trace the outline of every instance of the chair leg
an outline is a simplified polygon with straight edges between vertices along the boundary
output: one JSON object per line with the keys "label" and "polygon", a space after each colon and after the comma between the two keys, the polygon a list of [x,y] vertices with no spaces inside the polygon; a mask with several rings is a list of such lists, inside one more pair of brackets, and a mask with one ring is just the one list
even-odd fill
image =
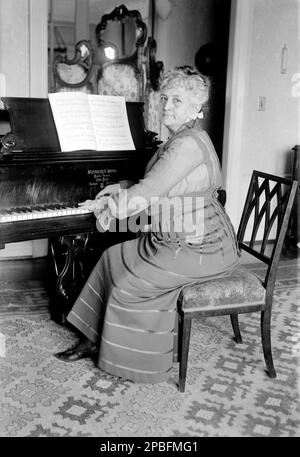
{"label": "chair leg", "polygon": [[238,318],[238,314],[230,314],[230,317],[233,330],[234,334],[235,341],[238,343],[242,343],[242,338],[240,332]]}
{"label": "chair leg", "polygon": [[276,373],[273,362],[271,346],[271,310],[269,309],[266,311],[262,311],[261,316],[261,332],[263,352],[265,361],[270,378],[276,378]]}
{"label": "chair leg", "polygon": [[181,312],[179,318],[179,336],[178,340],[179,364],[179,391],[184,393],[185,388],[187,368],[189,348],[190,337],[191,327],[192,320],[191,315]]}

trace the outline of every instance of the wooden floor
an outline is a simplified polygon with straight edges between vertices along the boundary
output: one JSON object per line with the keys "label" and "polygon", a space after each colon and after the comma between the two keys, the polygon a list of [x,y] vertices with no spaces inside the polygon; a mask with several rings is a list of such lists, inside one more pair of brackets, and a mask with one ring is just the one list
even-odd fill
{"label": "wooden floor", "polygon": [[0,260],[0,282],[15,282],[31,280],[36,280],[41,282],[45,281],[47,269],[47,257],[44,257],[36,259],[26,259]]}
{"label": "wooden floor", "polygon": [[[35,280],[43,283],[46,281],[47,273],[47,265],[48,259],[46,257],[36,259],[0,260],[0,292],[1,290],[1,282],[14,282]],[[300,250],[296,247],[292,247],[281,256],[280,263],[299,258]],[[253,262],[253,259],[245,253],[243,253],[242,260],[243,264],[249,264]]]}

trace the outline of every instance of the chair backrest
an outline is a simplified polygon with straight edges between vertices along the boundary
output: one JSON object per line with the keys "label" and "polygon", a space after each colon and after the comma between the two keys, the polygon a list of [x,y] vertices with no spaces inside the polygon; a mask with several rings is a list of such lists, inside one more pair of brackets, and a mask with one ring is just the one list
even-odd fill
{"label": "chair backrest", "polygon": [[137,77],[135,69],[130,65],[118,63],[105,63],[98,74],[97,81],[97,93],[103,95],[120,95],[124,96],[126,101],[136,102],[142,100],[142,92],[138,77]]}
{"label": "chair backrest", "polygon": [[60,55],[56,57],[53,63],[54,86],[51,90],[52,92],[75,91],[79,91],[89,93],[93,93],[94,91],[92,80],[94,52],[90,41],[82,40],[76,44],[75,49],[74,57],[70,60],[65,56]]}
{"label": "chair backrest", "polygon": [[295,181],[257,171],[253,171],[239,227],[237,237],[240,249],[246,251],[258,259],[262,261],[268,266],[266,272],[264,280],[264,284],[268,292],[272,293],[275,282],[277,268],[292,207],[295,196],[298,183]]}

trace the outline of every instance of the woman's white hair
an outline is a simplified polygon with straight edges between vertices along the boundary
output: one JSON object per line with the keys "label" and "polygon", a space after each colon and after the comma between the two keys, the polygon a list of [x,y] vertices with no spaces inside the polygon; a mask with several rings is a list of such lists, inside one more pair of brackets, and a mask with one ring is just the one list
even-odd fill
{"label": "woman's white hair", "polygon": [[194,68],[190,66],[180,66],[168,71],[163,75],[160,84],[160,88],[162,92],[165,88],[178,87],[183,87],[187,90],[190,91],[195,104],[199,104],[202,106],[208,102],[209,96],[209,81]]}

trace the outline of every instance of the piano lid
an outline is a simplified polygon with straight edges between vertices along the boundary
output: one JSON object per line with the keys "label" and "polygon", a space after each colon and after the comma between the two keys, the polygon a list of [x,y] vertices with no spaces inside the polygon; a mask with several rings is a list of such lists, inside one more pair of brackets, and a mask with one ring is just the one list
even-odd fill
{"label": "piano lid", "polygon": [[4,148],[10,149],[14,152],[23,151],[21,152],[32,151],[60,151],[60,146],[50,106],[48,99],[36,98],[8,97],[2,97],[4,108],[8,111],[10,120],[11,131],[1,139]]}
{"label": "piano lid", "polygon": [[[5,109],[9,114],[11,131],[1,138],[3,158],[12,159],[14,152],[30,153],[31,152],[56,152],[60,151],[60,145],[50,105],[48,98],[1,97]],[[142,102],[126,102],[126,107],[131,133],[136,150],[145,148],[146,144],[148,138],[144,123]]]}

